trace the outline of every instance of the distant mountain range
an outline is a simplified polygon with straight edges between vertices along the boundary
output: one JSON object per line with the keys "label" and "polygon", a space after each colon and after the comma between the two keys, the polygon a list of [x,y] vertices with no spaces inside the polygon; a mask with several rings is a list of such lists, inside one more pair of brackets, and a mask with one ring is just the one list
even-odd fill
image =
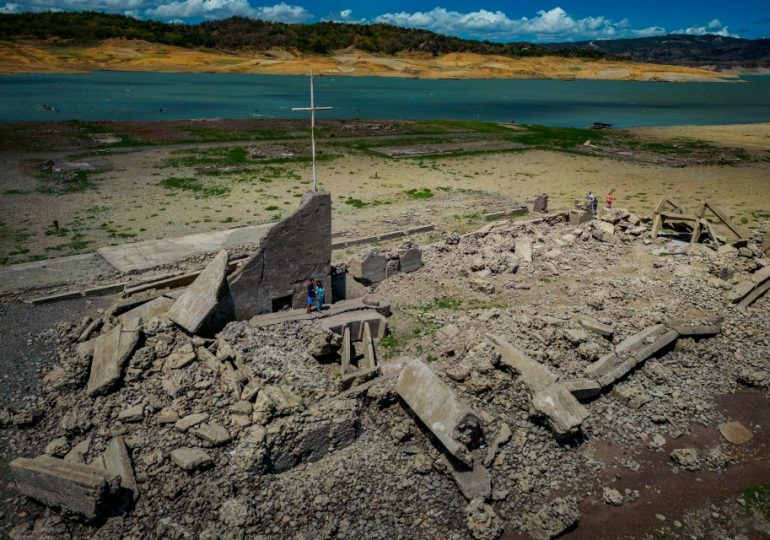
{"label": "distant mountain range", "polygon": [[566,43],[552,43],[543,45],[564,55],[572,54],[577,55],[584,51],[593,51],[602,54],[635,61],[699,67],[712,67],[718,69],[726,69],[739,67],[750,68],[770,68],[770,39],[751,40],[711,35],[696,36],[688,35],[668,35],[664,36],[633,39],[601,40]]}
{"label": "distant mountain range", "polygon": [[179,47],[237,53],[283,49],[296,53],[315,55],[326,55],[345,49],[355,49],[374,54],[397,55],[407,53],[422,53],[436,56],[451,53],[469,53],[506,56],[511,58],[553,56],[569,58],[623,60],[690,66],[707,66],[719,69],[736,68],[770,68],[770,39],[750,40],[716,36],[673,35],[647,38],[540,44],[524,42],[502,43],[460,39],[424,30],[403,28],[382,24],[356,24],[325,22],[310,24],[288,24],[237,17],[191,25],[136,19],[126,16],[96,12],[49,12],[45,13],[0,14],[0,42],[37,42],[48,46],[89,45],[108,39],[133,39]]}

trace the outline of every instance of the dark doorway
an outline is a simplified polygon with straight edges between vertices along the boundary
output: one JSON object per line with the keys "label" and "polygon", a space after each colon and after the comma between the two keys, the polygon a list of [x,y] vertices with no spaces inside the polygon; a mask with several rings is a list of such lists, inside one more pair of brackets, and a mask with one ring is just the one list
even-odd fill
{"label": "dark doorway", "polygon": [[272,299],[272,312],[277,312],[291,309],[292,305],[293,295],[286,295],[288,296],[279,297]]}

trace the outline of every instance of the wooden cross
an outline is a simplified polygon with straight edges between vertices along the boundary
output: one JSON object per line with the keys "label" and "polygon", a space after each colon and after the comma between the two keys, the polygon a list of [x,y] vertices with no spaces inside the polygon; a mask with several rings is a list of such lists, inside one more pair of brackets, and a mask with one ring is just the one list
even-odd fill
{"label": "wooden cross", "polygon": [[311,141],[312,163],[312,190],[317,192],[316,158],[316,147],[314,134],[315,120],[315,111],[330,110],[334,107],[316,107],[314,97],[314,89],[313,74],[311,70],[310,77],[310,107],[296,108],[292,108],[292,111],[310,111],[311,115]]}

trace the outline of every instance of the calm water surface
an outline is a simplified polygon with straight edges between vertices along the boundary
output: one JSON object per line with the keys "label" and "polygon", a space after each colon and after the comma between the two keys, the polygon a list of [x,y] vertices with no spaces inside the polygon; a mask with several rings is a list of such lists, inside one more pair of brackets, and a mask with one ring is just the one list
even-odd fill
{"label": "calm water surface", "polygon": [[[745,83],[697,83],[677,84],[616,81],[492,80],[421,80],[366,77],[321,77],[316,80],[317,105],[333,105],[334,110],[319,114],[327,118],[392,119],[453,119],[521,122],[560,126],[584,127],[596,121],[611,123],[619,127],[661,125],[770,122],[770,77],[744,77]],[[214,118],[301,118],[303,113],[293,113],[290,108],[309,104],[307,77],[233,74],[96,72],[88,74],[29,74],[0,76],[0,122],[36,120],[148,120]],[[43,110],[42,105],[52,106],[55,110]]]}

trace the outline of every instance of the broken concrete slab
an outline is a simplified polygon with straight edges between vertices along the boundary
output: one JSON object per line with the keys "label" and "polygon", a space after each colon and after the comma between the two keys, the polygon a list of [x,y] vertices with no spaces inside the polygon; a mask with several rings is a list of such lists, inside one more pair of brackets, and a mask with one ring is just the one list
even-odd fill
{"label": "broken concrete slab", "polygon": [[375,250],[373,250],[362,256],[355,257],[348,262],[348,273],[355,278],[365,284],[379,283],[385,279],[386,273],[387,256]]}
{"label": "broken concrete slab", "polygon": [[585,329],[596,334],[606,337],[611,337],[614,332],[613,328],[611,326],[607,325],[588,317],[583,317],[579,319],[579,324]]}
{"label": "broken concrete slab", "polygon": [[[306,192],[297,210],[273,226],[260,241],[256,252],[230,277],[230,288],[235,307],[236,319],[243,320],[260,314],[273,312],[274,303],[288,299],[292,308],[305,308],[306,286],[307,278],[328,279],[331,261],[331,195],[327,192]],[[331,283],[325,282],[326,295],[331,296]]]}
{"label": "broken concrete slab", "polygon": [[736,421],[729,421],[731,422],[726,422],[719,425],[719,430],[723,437],[729,442],[735,445],[742,445],[749,441],[753,438],[753,433],[742,424]]}
{"label": "broken concrete slab", "polygon": [[201,423],[206,421],[209,417],[209,413],[199,413],[195,414],[191,414],[184,417],[175,422],[175,428],[181,432],[185,432],[189,429]]}
{"label": "broken concrete slab", "polygon": [[213,423],[204,423],[193,429],[191,433],[201,439],[215,446],[220,446],[229,442],[232,438],[228,431],[221,425]]}
{"label": "broken concrete slab", "polygon": [[577,501],[574,497],[570,496],[569,497],[559,498],[543,505],[537,513],[530,520],[527,531],[534,540],[548,540],[553,539],[572,527],[578,522],[580,515]]}
{"label": "broken concrete slab", "polygon": [[209,454],[204,450],[200,448],[179,448],[171,451],[170,456],[171,461],[181,468],[186,471],[191,471],[206,468],[212,464],[212,460]]}
{"label": "broken concrete slab", "polygon": [[107,393],[120,381],[124,366],[139,341],[139,330],[129,322],[125,325],[119,324],[109,332],[96,338],[94,342],[94,350],[87,387],[87,393],[92,396]]}
{"label": "broken concrete slab", "polygon": [[586,210],[572,209],[569,214],[569,221],[570,225],[574,226],[578,226],[591,221],[593,219],[593,215],[591,211]]}
{"label": "broken concrete slab", "polygon": [[491,493],[491,475],[488,469],[477,459],[471,468],[459,467],[455,467],[451,461],[444,456],[445,464],[451,474],[462,494],[468,501],[478,498],[485,500],[489,500]]}
{"label": "broken concrete slab", "polygon": [[501,357],[501,363],[514,370],[525,382],[530,389],[534,392],[546,388],[557,381],[558,377],[541,364],[533,360],[502,338],[498,336],[487,334],[488,339],[496,348]]}
{"label": "broken concrete slab", "polygon": [[120,478],[120,487],[131,493],[134,502],[139,498],[139,492],[133,468],[123,437],[118,436],[112,439],[104,451],[101,457],[101,462],[105,470],[113,475],[118,475]]}
{"label": "broken concrete slab", "polygon": [[487,449],[487,453],[483,463],[485,467],[489,467],[494,460],[500,447],[508,442],[512,435],[511,427],[506,423],[502,423],[499,431],[494,439]]}
{"label": "broken concrete slab", "polygon": [[108,472],[100,468],[71,462],[49,456],[40,456],[34,459],[18,458],[10,463],[11,476],[18,490],[23,494],[48,506],[59,507],[82,515],[88,519],[93,519],[102,513],[109,504],[119,483],[119,476]]}
{"label": "broken concrete slab", "polygon": [[122,422],[130,423],[137,422],[141,422],[144,417],[144,402],[140,402],[126,409],[120,411],[118,415],[118,419]]}
{"label": "broken concrete slab", "polygon": [[532,242],[529,237],[517,237],[515,240],[515,245],[514,250],[517,257],[524,262],[531,263],[533,260],[533,255]]}
{"label": "broken concrete slab", "polygon": [[501,363],[513,369],[530,392],[530,414],[544,418],[556,437],[560,438],[572,435],[579,431],[581,424],[589,415],[588,411],[583,407],[564,385],[557,382],[558,377],[541,364],[535,361],[514,347],[501,337],[488,334],[487,338],[496,348],[501,357]]}
{"label": "broken concrete slab", "polygon": [[603,387],[607,386],[624,376],[639,364],[666,347],[678,338],[678,333],[662,324],[649,327],[619,343],[614,352],[604,356],[584,369],[586,376],[595,380]]}
{"label": "broken concrete slab", "polygon": [[758,299],[767,293],[770,289],[770,280],[764,283],[753,288],[738,304],[738,309],[745,309]]}
{"label": "broken concrete slab", "polygon": [[402,253],[399,253],[399,271],[405,273],[410,273],[418,270],[423,266],[422,257],[422,251],[420,248],[412,246]]}
{"label": "broken concrete slab", "polygon": [[481,423],[479,418],[466,403],[461,400],[453,390],[433,373],[427,365],[416,359],[407,359],[395,385],[395,390],[408,406],[437,438],[448,452],[467,466],[473,466],[473,460],[465,441],[470,433],[479,430]]}
{"label": "broken concrete slab", "polygon": [[577,433],[584,420],[590,416],[588,412],[576,399],[563,384],[555,383],[544,389],[534,392],[531,399],[531,406],[536,414],[547,419],[550,428],[557,437],[565,437]]}
{"label": "broken concrete slab", "polygon": [[91,440],[90,436],[71,448],[64,458],[65,461],[73,463],[85,464],[85,455],[89,452]]}
{"label": "broken concrete slab", "polygon": [[229,322],[235,318],[232,298],[226,278],[228,259],[228,253],[222,249],[196,279],[193,283],[188,286],[167,312],[167,317],[184,329],[192,334],[212,334],[220,330]]}
{"label": "broken concrete slab", "polygon": [[721,333],[721,325],[715,322],[702,323],[698,321],[686,320],[673,320],[667,322],[666,325],[671,329],[677,332],[680,337],[704,337],[717,335]]}
{"label": "broken concrete slab", "polygon": [[175,301],[165,296],[160,296],[128,311],[118,316],[119,323],[125,323],[132,320],[139,320],[145,322],[155,318],[166,314],[173,305]]}

